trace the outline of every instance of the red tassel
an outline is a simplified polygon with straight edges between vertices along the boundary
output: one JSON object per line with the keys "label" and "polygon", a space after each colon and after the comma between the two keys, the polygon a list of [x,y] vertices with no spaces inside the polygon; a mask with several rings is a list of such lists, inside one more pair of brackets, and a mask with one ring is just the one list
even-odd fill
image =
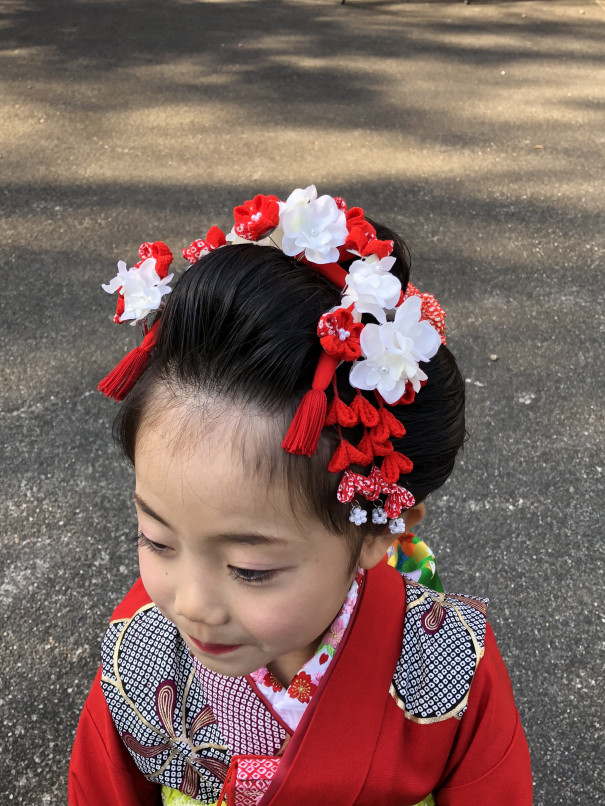
{"label": "red tassel", "polygon": [[311,456],[316,452],[321,432],[325,422],[327,410],[327,401],[325,390],[332,380],[337,367],[339,363],[339,359],[322,351],[314,375],[311,389],[305,394],[300,403],[282,443],[282,448],[292,454]]}
{"label": "red tassel", "polygon": [[149,358],[149,352],[141,347],[136,347],[125,356],[118,364],[98,385],[98,390],[119,402],[123,400],[131,390],[146,368]]}
{"label": "red tassel", "polygon": [[334,398],[328,406],[327,409],[326,418],[324,424],[326,426],[332,426],[337,424],[337,418],[335,410],[335,404],[336,398]]}
{"label": "red tassel", "polygon": [[141,346],[131,350],[98,385],[98,390],[119,402],[124,399],[144,372],[148,363],[150,352],[157,342],[157,335],[160,322],[159,318],[145,335]]}
{"label": "red tassel", "polygon": [[282,443],[282,448],[293,454],[311,456],[316,452],[319,439],[326,418],[327,402],[325,392],[314,389],[310,389],[303,397]]}

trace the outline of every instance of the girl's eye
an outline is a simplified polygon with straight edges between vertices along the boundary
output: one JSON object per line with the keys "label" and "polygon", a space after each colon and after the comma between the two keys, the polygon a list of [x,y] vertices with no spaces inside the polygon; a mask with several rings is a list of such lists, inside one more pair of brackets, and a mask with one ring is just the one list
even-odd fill
{"label": "girl's eye", "polygon": [[268,580],[274,576],[277,572],[276,570],[266,570],[244,569],[231,566],[229,568],[230,574],[233,578],[242,582],[252,584],[259,584]]}
{"label": "girl's eye", "polygon": [[169,546],[152,541],[144,535],[142,531],[139,531],[137,535],[137,543],[140,548],[145,548],[152,552],[160,554],[168,550]]}

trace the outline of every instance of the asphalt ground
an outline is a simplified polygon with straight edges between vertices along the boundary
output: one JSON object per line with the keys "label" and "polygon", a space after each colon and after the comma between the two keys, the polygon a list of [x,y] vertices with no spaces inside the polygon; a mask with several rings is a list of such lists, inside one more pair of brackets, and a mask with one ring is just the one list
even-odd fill
{"label": "asphalt ground", "polygon": [[401,232],[413,250],[413,282],[434,293],[448,310],[449,340],[468,380],[468,442],[453,478],[430,501],[420,532],[435,551],[447,589],[490,596],[490,616],[511,676],[533,758],[536,805],[604,803],[602,617],[603,363],[605,4],[601,2],[527,2],[417,3],[350,0],[343,6],[331,0],[200,2],[180,0],[15,0],[0,3],[2,119],[2,222],[0,416],[2,463],[0,510],[2,594],[0,801],[28,804],[64,804],[68,758],[79,713],[97,665],[105,620],[136,576],[131,474],[111,444],[110,429],[116,406],[95,391],[97,382],[137,340],[135,330],[112,324],[113,302],[99,288],[113,276],[118,258],[133,263],[141,241],[163,239],[176,251],[216,223],[227,227],[232,207],[257,192],[286,193],[314,182],[322,192],[340,195]]}

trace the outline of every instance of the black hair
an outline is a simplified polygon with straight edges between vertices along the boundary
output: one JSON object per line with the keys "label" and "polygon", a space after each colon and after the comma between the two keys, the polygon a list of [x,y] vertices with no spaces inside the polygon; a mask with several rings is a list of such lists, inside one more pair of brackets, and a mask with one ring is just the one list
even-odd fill
{"label": "black hair", "polygon": [[[329,531],[355,539],[383,528],[368,522],[360,528],[348,522],[349,507],[338,502],[336,492],[340,475],[327,472],[328,462],[340,439],[334,428],[324,428],[316,455],[310,458],[286,453],[280,444],[303,394],[310,388],[321,349],[316,329],[320,315],[340,303],[340,290],[310,268],[271,246],[239,244],[212,251],[192,266],[178,279],[161,316],[158,341],[147,369],[123,404],[114,424],[114,433],[127,458],[134,463],[137,434],[142,423],[154,414],[153,397],[167,391],[177,400],[204,401],[260,416],[271,424],[268,435],[257,441],[251,453],[246,447],[246,459],[253,472],[263,475],[269,483],[286,481],[293,507],[319,518]],[[389,408],[404,425],[407,433],[400,439],[393,438],[394,447],[412,460],[414,469],[399,480],[420,501],[444,483],[453,469],[455,457],[464,440],[464,383],[452,354],[444,344],[429,362],[421,366],[429,379],[411,404]],[[394,240],[396,262],[392,270],[405,288],[409,279],[409,253],[403,241],[388,229],[373,222],[379,238]],[[349,404],[355,393],[348,381],[350,364],[341,364],[335,376],[340,397]],[[355,444],[364,433],[353,428],[343,434]]]}

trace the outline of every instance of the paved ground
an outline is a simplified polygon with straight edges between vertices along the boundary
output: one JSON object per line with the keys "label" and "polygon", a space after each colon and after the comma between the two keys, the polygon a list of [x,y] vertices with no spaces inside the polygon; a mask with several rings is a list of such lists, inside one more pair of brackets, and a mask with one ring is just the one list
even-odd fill
{"label": "paved ground", "polygon": [[321,191],[339,194],[402,232],[413,248],[415,281],[434,292],[448,309],[450,340],[468,379],[470,439],[456,475],[430,506],[422,535],[431,540],[448,587],[490,596],[493,623],[510,670],[533,756],[537,805],[604,802],[602,660],[597,657],[603,561],[599,508],[603,498],[603,334],[604,188],[605,3],[533,2],[413,3],[363,0],[266,0],[205,3],[185,0],[6,0],[0,3],[0,74],[3,79],[3,266],[0,286],[2,495],[0,501],[2,593],[1,803],[63,804],[67,763],[78,714],[94,673],[105,620],[136,574],[130,475],[111,447],[110,426],[115,407],[94,391],[98,381],[134,341],[134,332],[111,324],[111,302],[100,290],[121,257],[131,262],[141,241],[162,238],[178,249],[216,223],[227,225],[230,207],[258,191],[283,193],[314,181]]}

